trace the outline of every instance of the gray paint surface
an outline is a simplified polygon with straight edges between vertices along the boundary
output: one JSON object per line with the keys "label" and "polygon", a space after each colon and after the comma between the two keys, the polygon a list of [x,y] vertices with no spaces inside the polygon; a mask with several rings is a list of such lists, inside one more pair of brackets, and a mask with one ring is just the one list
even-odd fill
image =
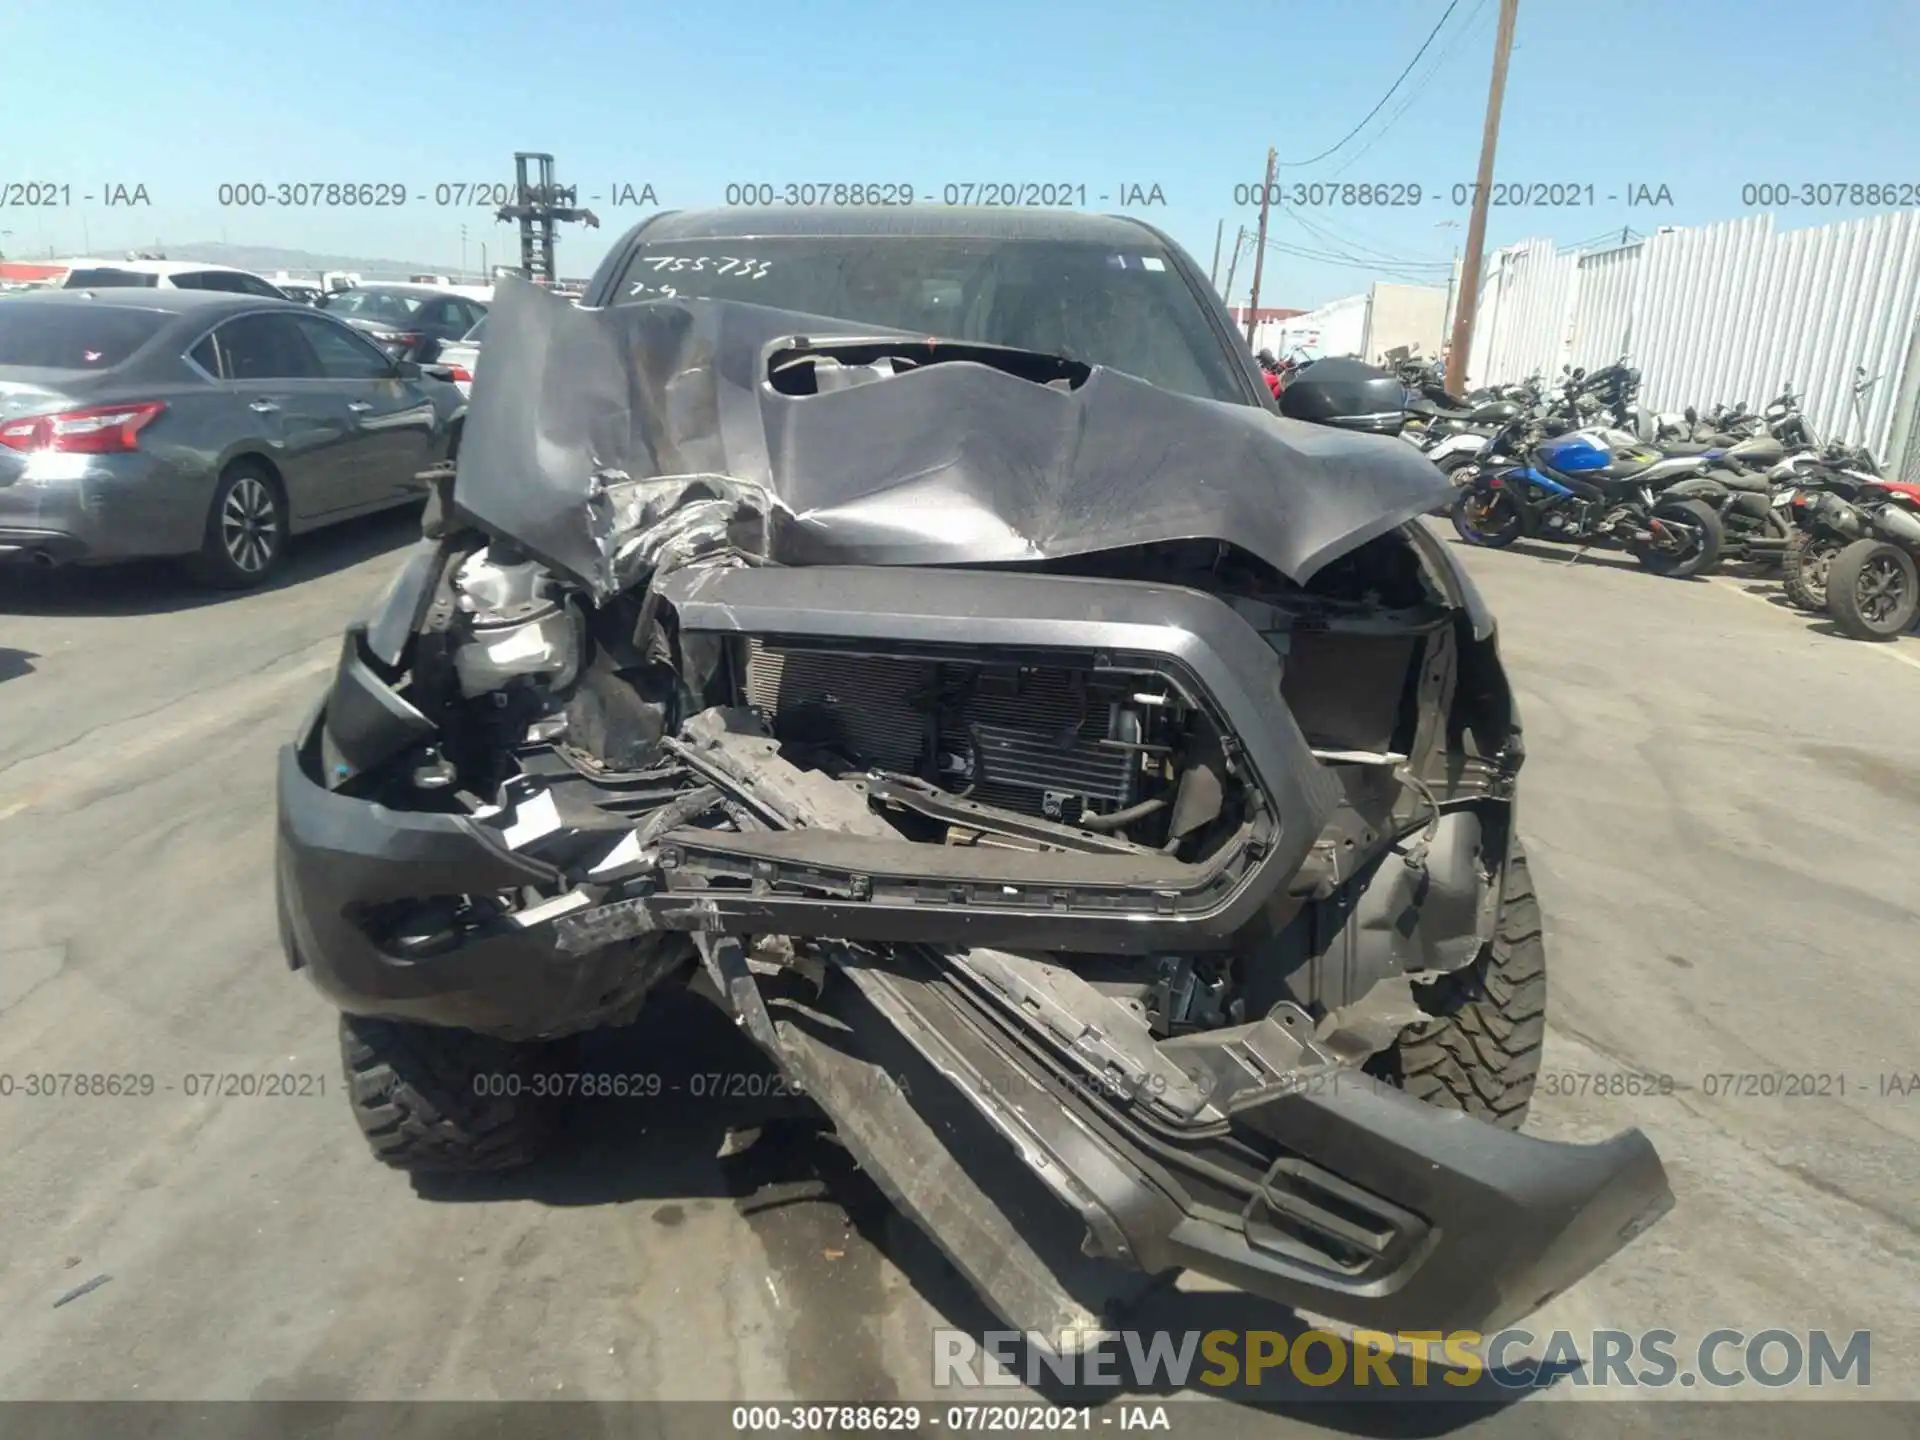
{"label": "gray paint surface", "polygon": [[[568,1149],[524,1182],[429,1198],[371,1162],[339,1096],[189,1099],[186,1073],[336,1074],[333,1010],[283,966],[270,894],[272,759],[337,660],[340,631],[388,576],[412,530],[399,517],[344,526],[296,550],[287,584],[215,603],[157,570],[0,579],[0,869],[14,881],[0,953],[0,1071],[153,1074],[155,1095],[0,1103],[1,1306],[0,1393],[12,1398],[929,1399],[933,1327],[984,1324],[908,1224],[889,1214],[828,1146],[769,1135],[734,1161],[715,1158],[727,1129],[769,1109],[749,1100],[603,1100],[579,1107]],[[1477,553],[1466,559],[1501,618],[1502,648],[1526,715],[1529,756],[1520,820],[1543,901],[1553,963],[1544,1087],[1530,1129],[1583,1140],[1642,1124],[1665,1155],[1680,1204],[1660,1226],[1536,1317],[1530,1330],[1665,1327],[1694,1342],[1716,1326],[1872,1328],[1875,1398],[1920,1400],[1920,1100],[1862,1092],[1794,1099],[1703,1094],[1707,1073],[1872,1076],[1914,1066],[1913,862],[1920,798],[1910,719],[1920,702],[1920,638],[1881,647],[1848,643],[1722,579],[1678,588],[1613,560]],[[663,1010],[592,1057],[596,1070],[667,1077],[751,1069],[751,1051],[703,1012]],[[1304,1394],[1271,1370],[1264,1398],[1306,1402],[1287,1417],[1216,1408],[1204,1434],[1356,1434],[1324,1409],[1327,1399],[1368,1397],[1344,1385]],[[1181,1292],[1142,1323],[1293,1330],[1292,1318],[1221,1292]],[[1729,1429],[1643,1405],[1609,1414],[1650,1434],[1770,1434],[1751,1410]],[[1788,1411],[1776,1433],[1874,1434],[1841,1410]],[[1604,1077],[1667,1073],[1689,1089],[1666,1096],[1603,1093]],[[1533,1423],[1577,1437],[1595,1422],[1530,1408]],[[58,1298],[103,1272],[113,1281],[55,1310]],[[1561,1386],[1568,1398],[1621,1399],[1619,1388]],[[1494,1419],[1464,1433],[1520,1434]]]}
{"label": "gray paint surface", "polygon": [[765,381],[768,353],[789,337],[876,336],[874,328],[732,302],[680,299],[584,310],[524,282],[502,281],[489,319],[488,364],[476,377],[454,493],[458,509],[604,596],[614,588],[610,552],[616,538],[595,520],[604,492],[621,481],[718,474],[765,487],[778,514],[772,557],[788,563],[965,564],[1039,560],[1175,539],[1229,540],[1296,579],[1437,505],[1450,492],[1433,467],[1405,443],[1283,420],[1260,408],[1182,396],[1099,366],[1076,391],[1054,390],[988,365],[956,360],[818,396],[777,395]]}

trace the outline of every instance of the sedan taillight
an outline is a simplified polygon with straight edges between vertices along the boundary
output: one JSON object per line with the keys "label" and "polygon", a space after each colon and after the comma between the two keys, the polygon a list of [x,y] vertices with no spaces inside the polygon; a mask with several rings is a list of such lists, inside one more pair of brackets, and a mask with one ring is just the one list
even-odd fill
{"label": "sedan taillight", "polygon": [[449,378],[458,384],[471,384],[473,378],[472,374],[467,368],[457,365],[451,365],[446,367],[449,373]]}
{"label": "sedan taillight", "polygon": [[138,434],[167,408],[164,402],[154,401],[98,406],[21,418],[0,425],[0,445],[22,453],[50,452],[92,454],[126,453],[138,449]]}

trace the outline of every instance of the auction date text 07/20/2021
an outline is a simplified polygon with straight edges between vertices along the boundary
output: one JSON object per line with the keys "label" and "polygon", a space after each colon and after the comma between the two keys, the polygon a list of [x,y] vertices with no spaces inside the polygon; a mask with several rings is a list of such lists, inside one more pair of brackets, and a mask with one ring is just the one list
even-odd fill
{"label": "auction date text 07/20/2021", "polygon": [[[1539,1096],[1567,1100],[1659,1101],[1690,1095],[1717,1102],[1763,1102],[1920,1103],[1920,1071],[1711,1071],[1685,1077],[1662,1073],[1553,1069],[1540,1072],[1535,1088]],[[0,1074],[0,1103],[124,1101],[176,1096],[189,1099],[320,1098],[332,1092],[326,1073],[284,1069],[224,1072],[188,1071],[173,1075],[44,1067]],[[530,1073],[475,1071],[469,1081],[474,1094],[483,1096],[633,1100],[778,1100],[802,1093],[775,1070],[682,1073],[553,1070]],[[1332,1067],[1291,1076],[1280,1088],[1293,1094],[1316,1095],[1351,1088],[1392,1088],[1390,1081]],[[1090,1099],[1122,1102],[1163,1091],[1165,1082],[1156,1077],[1136,1087],[1088,1075],[1072,1086]],[[876,1071],[874,1083],[902,1096],[912,1094],[907,1078]]]}
{"label": "auction date text 07/20/2021", "polygon": [[[1164,208],[1172,202],[1164,183],[1148,180],[969,180],[927,184],[890,180],[739,181],[726,183],[719,202],[725,207],[910,206],[1017,208]],[[424,185],[384,176],[370,179],[230,180],[213,186],[212,200],[221,209],[278,210],[448,208],[499,210],[520,200],[516,182],[500,180],[438,180]],[[1482,193],[1477,181],[1439,184],[1402,180],[1247,183],[1232,186],[1228,203],[1241,210],[1262,205],[1300,210],[1361,208],[1468,207]],[[1744,210],[1908,209],[1920,205],[1920,181],[1776,179],[1743,183],[1723,201]],[[1485,190],[1488,206],[1499,209],[1671,208],[1677,201],[1670,183],[1655,181],[1611,182],[1572,179],[1549,181],[1497,181]],[[57,176],[0,178],[0,210],[57,211],[79,207],[150,208],[166,197],[145,181],[113,179],[88,182]],[[574,202],[613,208],[665,208],[658,186],[649,180],[615,180],[569,192]]]}

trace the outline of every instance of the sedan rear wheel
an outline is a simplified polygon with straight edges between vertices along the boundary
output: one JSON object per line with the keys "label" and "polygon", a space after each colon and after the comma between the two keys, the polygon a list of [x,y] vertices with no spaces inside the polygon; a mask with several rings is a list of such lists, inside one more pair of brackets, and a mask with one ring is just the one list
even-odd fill
{"label": "sedan rear wheel", "polygon": [[275,477],[262,466],[240,461],[224,472],[210,507],[202,549],[194,558],[194,569],[202,582],[224,589],[246,589],[263,583],[280,567],[287,535],[286,505]]}

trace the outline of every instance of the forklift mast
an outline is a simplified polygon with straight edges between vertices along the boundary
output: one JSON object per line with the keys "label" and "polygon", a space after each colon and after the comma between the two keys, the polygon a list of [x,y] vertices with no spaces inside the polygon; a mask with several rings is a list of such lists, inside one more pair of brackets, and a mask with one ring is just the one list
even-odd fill
{"label": "forklift mast", "polygon": [[[577,206],[577,186],[560,187],[555,180],[553,155],[535,152],[516,152],[516,203],[499,208],[497,220],[518,222],[521,238],[521,274],[537,283],[553,284],[557,276],[555,253],[557,223],[583,223],[594,229],[600,224],[592,211]],[[530,162],[537,167],[537,178],[530,177]]]}

